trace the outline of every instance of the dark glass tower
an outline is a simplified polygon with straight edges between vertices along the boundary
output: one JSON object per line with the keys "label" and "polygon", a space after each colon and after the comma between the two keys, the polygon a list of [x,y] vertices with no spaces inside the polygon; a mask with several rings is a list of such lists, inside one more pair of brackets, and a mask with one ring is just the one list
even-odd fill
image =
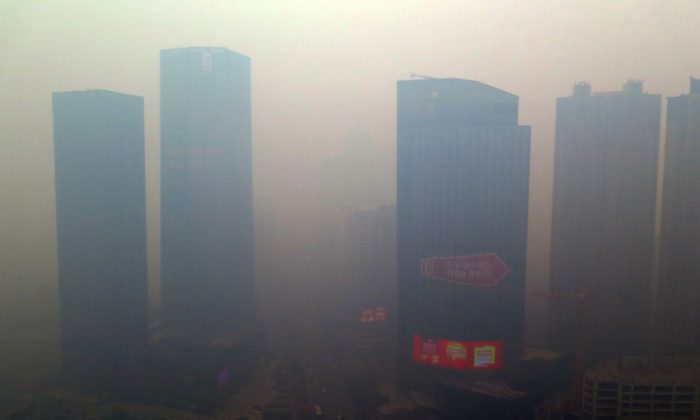
{"label": "dark glass tower", "polygon": [[[530,127],[518,125],[518,96],[476,81],[456,79],[425,79],[398,82],[397,195],[397,283],[399,367],[405,386],[428,386],[450,371],[416,361],[416,352],[438,350],[444,340],[449,355],[450,343],[499,343],[504,350],[495,363],[500,367],[522,340],[528,206],[530,147]],[[430,277],[421,269],[425,261],[433,257],[467,257],[494,253],[511,271],[495,286],[479,286]],[[499,375],[497,370],[482,371],[472,361],[474,348],[467,348],[467,370],[458,375],[477,376]],[[466,264],[452,267],[466,275],[473,275],[476,268]],[[444,354],[439,354],[440,364],[445,365]]]}
{"label": "dark glass tower", "polygon": [[200,331],[223,330],[247,324],[252,319],[254,310],[251,133],[250,58],[223,48],[181,48],[161,51],[161,192],[162,310],[165,323],[171,327]]}
{"label": "dark glass tower", "polygon": [[148,294],[145,215],[144,118],[143,98],[102,90],[54,93],[53,98],[53,116],[60,309],[61,343],[64,373],[71,378],[91,382],[110,381],[115,371],[119,354],[125,345],[146,338],[148,323],[147,298]]}

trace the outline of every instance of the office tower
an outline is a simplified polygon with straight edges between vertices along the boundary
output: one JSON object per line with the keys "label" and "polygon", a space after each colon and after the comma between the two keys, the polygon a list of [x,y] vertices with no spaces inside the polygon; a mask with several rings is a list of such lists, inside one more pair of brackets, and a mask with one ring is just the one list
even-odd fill
{"label": "office tower", "polygon": [[657,302],[655,316],[656,321],[654,342],[657,353],[669,355],[697,355],[700,351],[700,127],[700,80],[691,78],[690,94],[668,98],[662,210]]}
{"label": "office tower", "polygon": [[[596,360],[626,354],[640,354],[648,348],[649,296],[652,268],[656,199],[661,95],[643,94],[641,82],[628,81],[621,92],[592,93],[587,83],[577,83],[571,96],[557,99],[557,105],[550,285],[551,294],[561,298],[549,299],[552,344],[558,351],[569,351],[585,348],[588,360]],[[575,296],[585,295],[584,305],[577,305]]]}
{"label": "office tower", "polygon": [[205,332],[222,331],[249,325],[254,314],[251,131],[250,58],[223,48],[181,48],[161,51],[161,218],[162,310],[165,325],[177,329]]}
{"label": "office tower", "polygon": [[429,387],[447,369],[463,370],[466,376],[500,375],[501,368],[522,340],[529,182],[530,127],[518,125],[518,96],[476,81],[456,79],[424,79],[398,82],[397,197],[397,274],[399,370],[404,386]]}
{"label": "office tower", "polygon": [[143,98],[102,90],[53,93],[53,116],[60,312],[61,343],[64,375],[80,383],[99,383],[113,380],[119,354],[129,344],[146,338],[148,323],[147,299],[148,295],[145,215],[144,120]]}

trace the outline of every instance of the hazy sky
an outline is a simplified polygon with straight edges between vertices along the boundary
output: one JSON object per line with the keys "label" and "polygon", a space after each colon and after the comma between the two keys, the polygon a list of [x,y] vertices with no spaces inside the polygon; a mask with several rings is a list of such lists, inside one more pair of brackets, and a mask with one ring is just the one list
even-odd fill
{"label": "hazy sky", "polygon": [[[258,206],[268,204],[286,209],[300,183],[321,160],[335,154],[353,127],[363,127],[383,154],[392,155],[395,141],[395,82],[413,72],[440,77],[463,77],[483,81],[521,96],[521,123],[534,126],[530,244],[548,237],[554,97],[568,95],[574,81],[591,81],[594,90],[617,90],[627,78],[643,79],[648,92],[676,95],[687,91],[688,75],[700,75],[700,2],[696,0],[553,1],[538,0],[386,1],[222,1],[0,0],[0,283],[0,304],[13,298],[15,292],[26,287],[51,288],[55,283],[55,221],[51,119],[51,92],[99,87],[145,96],[150,257],[157,256],[159,119],[158,49],[188,46],[223,46],[251,56],[253,74],[253,130],[256,198]],[[541,270],[547,249],[540,247],[530,254],[531,270]],[[158,261],[150,260],[152,270]]]}

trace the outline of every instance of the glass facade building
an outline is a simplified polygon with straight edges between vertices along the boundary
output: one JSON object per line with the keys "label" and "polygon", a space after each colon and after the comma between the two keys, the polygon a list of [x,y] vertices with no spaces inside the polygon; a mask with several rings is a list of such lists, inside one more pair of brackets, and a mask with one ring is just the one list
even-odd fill
{"label": "glass facade building", "polygon": [[[492,374],[504,365],[502,358],[508,358],[522,341],[525,279],[530,149],[530,127],[518,125],[518,96],[476,81],[456,79],[423,79],[398,82],[397,195],[397,284],[399,368],[405,385],[427,384],[439,370],[435,366],[479,366],[477,354],[466,354],[475,349],[498,349],[498,355],[488,353],[484,367]],[[507,274],[490,285],[431,276],[423,268],[437,257],[456,270],[468,278],[496,270],[493,261],[500,259]],[[433,360],[430,366],[416,362],[418,357],[434,351],[440,353],[440,343],[445,343],[445,350],[437,358],[456,356],[468,359],[464,361]],[[476,368],[469,375],[479,375]]]}
{"label": "glass facade building", "polygon": [[60,327],[64,374],[71,378],[89,382],[110,381],[116,367],[119,352],[126,346],[146,338],[148,325],[148,297],[145,210],[144,119],[143,98],[102,90],[59,92],[53,95],[53,118],[60,313]]}
{"label": "glass facade building", "polygon": [[166,326],[199,331],[228,329],[246,324],[252,319],[254,310],[252,180],[250,58],[223,48],[181,48],[161,51],[161,222],[162,314]]}

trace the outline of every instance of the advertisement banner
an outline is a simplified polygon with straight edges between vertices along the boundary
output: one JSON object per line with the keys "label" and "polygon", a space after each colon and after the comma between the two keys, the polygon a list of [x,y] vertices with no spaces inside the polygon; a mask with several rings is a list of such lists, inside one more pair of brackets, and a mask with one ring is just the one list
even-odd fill
{"label": "advertisement banner", "polygon": [[413,339],[413,362],[433,365],[448,369],[463,370],[481,370],[502,369],[503,343],[499,341],[464,341],[432,338],[414,334]]}
{"label": "advertisement banner", "polygon": [[385,307],[379,307],[379,306],[373,309],[369,308],[362,308],[360,314],[359,321],[363,323],[384,322],[387,320],[387,311]]}
{"label": "advertisement banner", "polygon": [[383,322],[387,320],[387,312],[385,307],[376,307],[373,313],[375,321],[379,322]]}
{"label": "advertisement banner", "polygon": [[438,365],[440,364],[440,357],[438,347],[438,342],[436,339],[414,335],[413,360],[419,363]]}

